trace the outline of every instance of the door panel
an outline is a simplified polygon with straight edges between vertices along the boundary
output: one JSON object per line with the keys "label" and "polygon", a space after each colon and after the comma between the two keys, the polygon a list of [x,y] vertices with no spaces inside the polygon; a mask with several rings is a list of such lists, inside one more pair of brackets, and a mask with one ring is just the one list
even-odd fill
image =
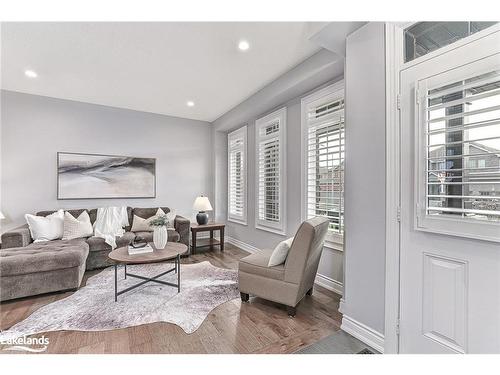
{"label": "door panel", "polygon": [[[486,238],[481,230],[483,224],[476,221],[469,226],[466,218],[460,222],[467,230],[456,232],[453,216],[448,216],[441,226],[432,227],[432,218],[422,216],[426,210],[416,206],[420,194],[427,192],[426,179],[420,178],[422,171],[422,145],[418,143],[421,135],[417,99],[422,96],[421,89],[435,82],[451,81],[493,69],[500,69],[500,32],[496,30],[482,38],[400,71],[401,101],[401,207],[400,304],[400,353],[500,353],[500,243],[473,238],[475,232],[480,233],[475,237]],[[424,175],[428,164],[424,162]],[[500,228],[489,226],[488,230],[491,235],[491,228]],[[418,226],[425,222],[425,227]]]}
{"label": "door panel", "polygon": [[429,253],[423,253],[423,332],[424,336],[458,352],[465,352],[466,342],[467,300],[467,261],[452,259]]}

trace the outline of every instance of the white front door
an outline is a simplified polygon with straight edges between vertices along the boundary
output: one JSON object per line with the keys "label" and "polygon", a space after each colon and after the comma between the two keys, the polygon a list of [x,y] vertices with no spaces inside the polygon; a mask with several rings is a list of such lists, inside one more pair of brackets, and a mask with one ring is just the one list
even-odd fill
{"label": "white front door", "polygon": [[400,353],[500,353],[500,136],[500,30],[493,27],[491,32],[476,40],[466,43],[404,69],[400,72],[401,106],[401,196],[400,289]]}

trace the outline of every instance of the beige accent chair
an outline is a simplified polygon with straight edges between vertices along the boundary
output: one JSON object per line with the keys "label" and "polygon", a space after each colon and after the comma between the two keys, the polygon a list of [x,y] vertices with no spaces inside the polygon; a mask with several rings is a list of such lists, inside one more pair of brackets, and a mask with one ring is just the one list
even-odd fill
{"label": "beige accent chair", "polygon": [[250,294],[269,300],[286,305],[289,316],[295,316],[297,305],[306,294],[311,295],[329,223],[328,219],[321,217],[315,217],[302,223],[295,236],[287,257],[285,263],[277,266],[268,267],[268,262],[273,250],[266,250],[247,256],[239,261],[239,286],[242,302],[248,302]]}

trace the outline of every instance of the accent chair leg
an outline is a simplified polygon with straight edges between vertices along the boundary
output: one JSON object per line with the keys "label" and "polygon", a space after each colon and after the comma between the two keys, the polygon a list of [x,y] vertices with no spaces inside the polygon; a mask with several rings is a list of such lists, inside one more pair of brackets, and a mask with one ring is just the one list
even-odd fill
{"label": "accent chair leg", "polygon": [[312,288],[308,290],[306,294],[306,295],[311,296],[313,293],[313,287],[310,287]]}
{"label": "accent chair leg", "polygon": [[296,313],[296,307],[288,306],[287,307],[287,312],[289,317],[295,317]]}
{"label": "accent chair leg", "polygon": [[242,302],[248,302],[249,300],[249,294],[241,292],[240,293],[240,294]]}

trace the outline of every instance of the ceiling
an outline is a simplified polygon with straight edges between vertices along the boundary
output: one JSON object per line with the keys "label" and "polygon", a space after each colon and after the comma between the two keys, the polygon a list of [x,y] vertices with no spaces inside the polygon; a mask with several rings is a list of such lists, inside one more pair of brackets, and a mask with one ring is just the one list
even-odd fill
{"label": "ceiling", "polygon": [[[2,89],[181,117],[209,121],[213,121],[254,93],[319,50],[319,46],[309,40],[314,24],[302,22],[238,23],[94,23],[80,23],[38,22],[34,23],[2,23],[1,38],[1,85]],[[238,44],[243,38],[250,43],[250,48],[244,52],[238,50]],[[38,74],[38,78],[27,78],[24,73],[29,68]],[[192,101],[196,104],[192,108],[186,105],[187,101]]]}

